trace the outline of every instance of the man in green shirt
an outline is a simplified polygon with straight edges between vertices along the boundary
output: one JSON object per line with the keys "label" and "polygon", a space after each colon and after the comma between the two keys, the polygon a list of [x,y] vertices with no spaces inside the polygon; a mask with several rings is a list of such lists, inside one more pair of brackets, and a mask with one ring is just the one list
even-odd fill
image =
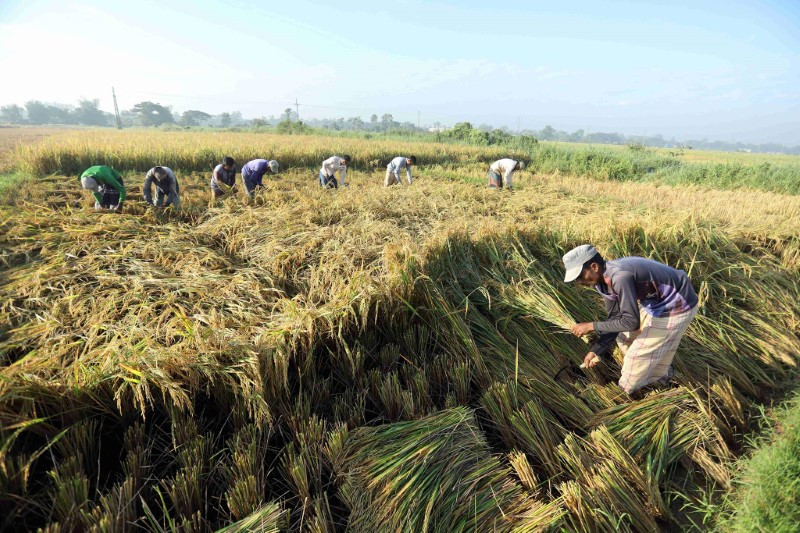
{"label": "man in green shirt", "polygon": [[89,167],[80,177],[80,181],[83,188],[91,190],[95,200],[95,210],[109,209],[117,212],[121,211],[124,202],[126,197],[126,192],[123,181],[122,176],[109,166],[101,165]]}

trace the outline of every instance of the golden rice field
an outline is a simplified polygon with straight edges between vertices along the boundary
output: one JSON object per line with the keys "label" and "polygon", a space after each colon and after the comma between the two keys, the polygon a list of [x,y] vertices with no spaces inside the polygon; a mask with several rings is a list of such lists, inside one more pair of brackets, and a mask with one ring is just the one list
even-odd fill
{"label": "golden rice field", "polygon": [[[795,377],[800,351],[800,239],[800,197],[761,192],[594,180],[579,176],[520,173],[515,191],[489,191],[482,185],[488,163],[505,152],[463,146],[254,134],[78,132],[45,138],[14,153],[14,159],[36,179],[0,198],[0,529],[56,531],[648,531],[681,529],[694,518],[686,503],[731,486],[732,468],[759,405],[781,395]],[[591,292],[562,282],[561,254],[588,241],[608,256],[645,255],[688,271],[702,305],[675,358],[677,386],[632,401],[615,383],[622,356],[585,372],[577,368],[587,350],[585,341],[565,334],[558,324],[602,316],[602,303]],[[276,158],[289,170],[268,182],[252,203],[241,196],[209,206],[208,168],[223,156]],[[101,159],[123,172],[130,194],[120,215],[93,213],[91,196],[78,188],[78,172]],[[182,212],[154,212],[141,201],[142,172],[156,163],[181,169]],[[314,179],[320,160],[338,151],[354,156],[346,190],[320,191]],[[382,163],[398,154],[415,154],[421,162],[413,186],[384,188]]]}

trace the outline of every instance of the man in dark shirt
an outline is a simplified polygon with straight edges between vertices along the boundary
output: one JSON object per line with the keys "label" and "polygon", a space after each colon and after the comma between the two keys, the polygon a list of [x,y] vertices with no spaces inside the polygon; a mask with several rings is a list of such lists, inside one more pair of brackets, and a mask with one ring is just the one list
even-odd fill
{"label": "man in dark shirt", "polygon": [[210,184],[212,192],[212,202],[222,196],[229,192],[234,195],[235,191],[235,179],[237,171],[234,159],[230,156],[226,156],[221,163],[217,165],[213,170]]}
{"label": "man in dark shirt", "polygon": [[681,339],[698,309],[698,298],[686,273],[653,260],[640,257],[627,257],[606,262],[593,246],[587,244],[575,248],[563,256],[566,271],[565,281],[592,287],[603,297],[607,313],[607,321],[576,324],[572,329],[573,334],[580,337],[596,330],[599,338],[584,359],[584,364],[589,367],[596,365],[613,347],[615,339],[624,355],[624,360],[619,385],[629,394],[648,385],[659,382],[665,383],[672,377],[673,371],[671,363]]}

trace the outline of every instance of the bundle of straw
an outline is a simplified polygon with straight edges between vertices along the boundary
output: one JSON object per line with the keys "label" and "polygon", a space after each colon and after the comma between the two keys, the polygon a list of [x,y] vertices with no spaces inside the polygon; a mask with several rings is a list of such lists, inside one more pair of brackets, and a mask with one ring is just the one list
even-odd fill
{"label": "bundle of straw", "polygon": [[349,526],[355,530],[434,531],[483,531],[508,528],[508,522],[521,508],[522,488],[508,478],[509,470],[501,465],[498,459],[490,455],[488,445],[478,429],[473,413],[464,407],[439,412],[417,421],[396,423],[372,428],[358,428],[351,433],[337,462],[336,471],[347,473],[341,488],[341,496],[351,510]]}

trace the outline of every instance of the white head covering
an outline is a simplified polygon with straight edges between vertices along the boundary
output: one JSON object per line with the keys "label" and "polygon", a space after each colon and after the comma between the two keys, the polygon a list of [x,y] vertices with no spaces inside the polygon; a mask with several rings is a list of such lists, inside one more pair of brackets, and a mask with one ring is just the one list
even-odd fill
{"label": "white head covering", "polygon": [[99,186],[96,180],[92,177],[88,176],[81,177],[81,184],[83,188],[91,190],[95,192],[99,191]]}
{"label": "white head covering", "polygon": [[279,163],[275,160],[270,160],[268,164],[270,170],[273,174],[277,174],[279,170]]}
{"label": "white head covering", "polygon": [[563,256],[563,260],[565,268],[565,282],[570,282],[575,280],[581,273],[583,269],[583,265],[597,254],[597,250],[590,244],[586,244],[575,247]]}
{"label": "white head covering", "polygon": [[518,161],[520,171],[521,169],[522,171],[525,167],[525,162],[523,161]]}

